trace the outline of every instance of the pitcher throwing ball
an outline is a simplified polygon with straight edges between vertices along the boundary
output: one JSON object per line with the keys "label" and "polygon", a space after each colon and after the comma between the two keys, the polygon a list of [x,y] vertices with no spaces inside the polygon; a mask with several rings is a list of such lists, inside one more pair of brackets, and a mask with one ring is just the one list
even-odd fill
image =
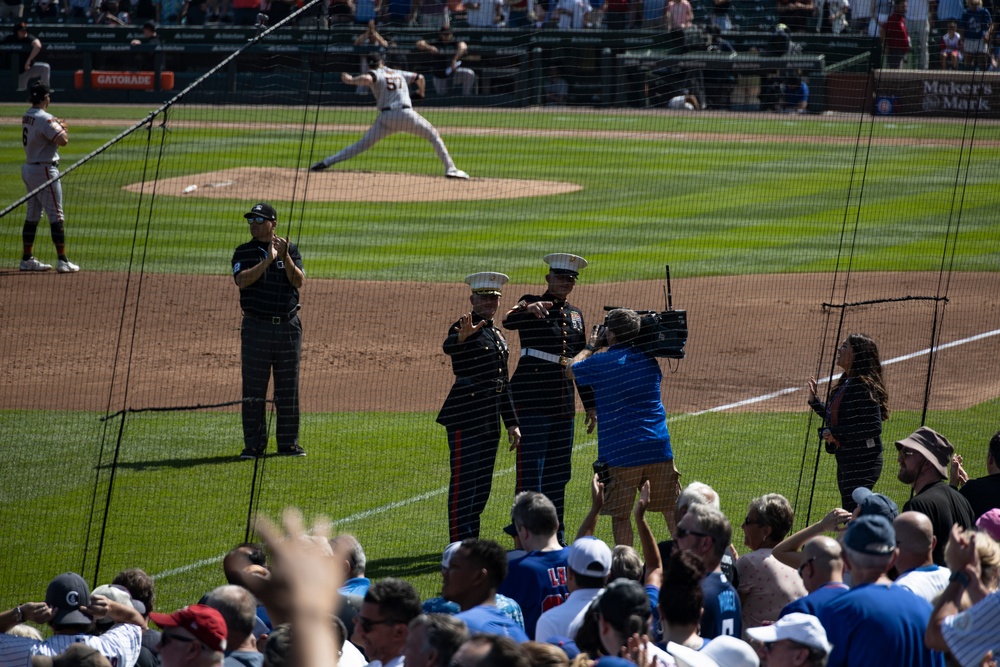
{"label": "pitcher throwing ball", "polygon": [[468,174],[456,168],[450,154],[436,129],[425,119],[413,110],[408,85],[415,82],[418,96],[424,98],[426,82],[423,76],[412,72],[392,69],[384,66],[384,57],[380,52],[369,56],[370,72],[356,76],[345,73],[341,73],[341,80],[348,85],[369,87],[373,92],[379,112],[376,121],[364,136],[357,142],[311,166],[311,171],[318,172],[326,169],[334,164],[347,160],[369,149],[382,139],[398,132],[406,132],[420,137],[431,143],[446,170],[445,174],[448,178],[469,179]]}

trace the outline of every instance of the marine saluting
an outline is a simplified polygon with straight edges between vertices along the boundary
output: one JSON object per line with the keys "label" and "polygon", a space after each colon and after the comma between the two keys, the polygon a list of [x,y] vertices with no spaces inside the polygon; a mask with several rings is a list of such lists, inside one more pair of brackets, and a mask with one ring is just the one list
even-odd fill
{"label": "marine saluting", "polygon": [[450,453],[451,477],[449,487],[448,509],[450,538],[453,542],[479,537],[480,518],[489,498],[500,435],[500,422],[502,418],[512,450],[519,447],[521,436],[508,383],[508,346],[503,334],[494,324],[494,317],[498,309],[503,285],[509,280],[507,275],[494,272],[481,272],[466,276],[465,281],[471,288],[470,302],[472,309],[452,325],[443,344],[443,350],[451,359],[455,381],[436,420],[446,427]]}

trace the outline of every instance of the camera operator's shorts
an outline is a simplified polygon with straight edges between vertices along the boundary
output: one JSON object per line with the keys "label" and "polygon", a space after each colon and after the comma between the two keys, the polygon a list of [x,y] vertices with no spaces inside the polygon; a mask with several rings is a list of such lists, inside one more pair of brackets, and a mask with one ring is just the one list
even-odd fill
{"label": "camera operator's shorts", "polygon": [[605,499],[600,515],[611,516],[629,516],[635,504],[637,494],[646,480],[650,480],[650,503],[646,511],[666,512],[673,513],[677,499],[681,491],[680,474],[675,468],[673,460],[631,467],[609,467],[610,484],[605,486]]}

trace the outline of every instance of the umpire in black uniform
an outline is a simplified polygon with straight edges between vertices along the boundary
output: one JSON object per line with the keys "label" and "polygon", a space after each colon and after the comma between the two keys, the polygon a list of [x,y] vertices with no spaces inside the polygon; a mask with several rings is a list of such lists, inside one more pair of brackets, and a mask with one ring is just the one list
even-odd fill
{"label": "umpire in black uniform", "polygon": [[492,272],[481,272],[465,277],[472,290],[470,300],[472,311],[464,315],[451,327],[443,345],[444,352],[450,356],[456,379],[436,420],[446,427],[450,452],[451,478],[449,488],[448,508],[450,541],[454,542],[479,537],[480,519],[490,495],[495,462],[500,436],[499,422],[502,417],[512,449],[518,447],[521,437],[508,384],[508,363],[509,351],[505,338],[493,321],[499,305],[502,287],[509,279],[505,274]]}
{"label": "umpire in black uniform", "polygon": [[299,290],[304,280],[301,255],[295,244],[274,234],[277,223],[277,214],[270,204],[261,201],[245,214],[254,240],[237,247],[232,259],[233,276],[240,291],[240,303],[243,313],[241,332],[241,350],[243,394],[242,417],[245,448],[239,458],[248,459],[263,455],[267,446],[266,399],[267,389],[272,370],[274,375],[274,398],[277,414],[276,436],[279,456],[305,456],[305,452],[298,444],[299,420],[299,367],[301,352],[302,329],[299,317]]}
{"label": "umpire in black uniform", "polygon": [[[504,328],[520,332],[521,358],[511,381],[512,394],[522,434],[522,441],[517,458],[517,492],[528,490],[541,492],[554,503],[559,517],[559,541],[564,539],[564,504],[565,488],[570,479],[575,412],[574,380],[565,372],[573,357],[587,346],[587,338],[582,311],[566,302],[581,270],[588,265],[584,258],[569,253],[554,253],[543,257],[550,268],[546,278],[548,289],[543,295],[524,295],[502,320]],[[588,432],[592,432],[596,424],[596,404],[592,388],[580,386],[579,391],[585,408]]]}

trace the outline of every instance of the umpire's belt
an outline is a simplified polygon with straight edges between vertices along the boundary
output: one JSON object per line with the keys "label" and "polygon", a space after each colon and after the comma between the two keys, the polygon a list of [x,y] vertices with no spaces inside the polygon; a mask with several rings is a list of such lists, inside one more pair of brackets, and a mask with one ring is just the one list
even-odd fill
{"label": "umpire's belt", "polygon": [[292,312],[286,315],[278,316],[264,316],[258,315],[244,311],[243,315],[250,319],[260,322],[270,323],[276,325],[285,323],[296,317],[300,308],[298,305]]}
{"label": "umpire's belt", "polygon": [[409,106],[402,106],[400,107],[389,107],[381,108],[380,111],[400,110],[403,109],[410,109],[413,107]]}
{"label": "umpire's belt", "polygon": [[484,389],[485,390],[492,390],[499,394],[505,391],[509,382],[502,378],[498,378],[491,380],[483,380],[465,377],[458,377],[456,382],[461,383],[470,384]]}
{"label": "umpire's belt", "polygon": [[527,356],[533,357],[561,365],[562,366],[568,366],[573,358],[545,352],[531,348],[525,348],[521,350],[521,357]]}

